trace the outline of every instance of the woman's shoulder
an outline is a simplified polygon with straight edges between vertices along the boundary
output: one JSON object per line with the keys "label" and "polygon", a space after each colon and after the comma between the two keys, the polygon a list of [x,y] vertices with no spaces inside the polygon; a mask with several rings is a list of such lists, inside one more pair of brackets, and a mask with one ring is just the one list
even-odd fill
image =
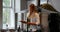
{"label": "woman's shoulder", "polygon": [[36,16],[39,16],[39,13],[35,13]]}
{"label": "woman's shoulder", "polygon": [[28,11],[27,16],[28,17],[30,13]]}
{"label": "woman's shoulder", "polygon": [[28,15],[30,15],[30,12],[27,13],[27,18],[31,18],[32,17]]}

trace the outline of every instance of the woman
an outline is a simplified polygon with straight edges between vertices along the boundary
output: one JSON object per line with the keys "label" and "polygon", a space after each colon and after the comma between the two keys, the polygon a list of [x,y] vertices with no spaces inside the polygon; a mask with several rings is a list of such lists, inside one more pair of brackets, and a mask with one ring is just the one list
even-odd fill
{"label": "woman", "polygon": [[36,8],[34,4],[32,4],[28,7],[31,7],[29,9],[29,13],[28,11],[27,16],[30,21],[31,22],[26,23],[28,22],[20,21],[22,22],[30,25],[29,30],[32,30],[34,32],[38,32],[39,31],[40,32],[39,28],[40,30],[40,25],[39,27],[40,23],[40,20],[38,12],[37,14],[38,10],[37,12]]}

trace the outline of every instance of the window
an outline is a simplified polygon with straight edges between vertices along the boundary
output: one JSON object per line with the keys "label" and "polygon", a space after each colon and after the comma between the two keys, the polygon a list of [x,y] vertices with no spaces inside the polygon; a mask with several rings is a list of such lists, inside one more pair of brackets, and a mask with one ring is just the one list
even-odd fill
{"label": "window", "polygon": [[11,7],[11,0],[3,0],[3,7]]}
{"label": "window", "polygon": [[[22,16],[21,14],[24,13],[25,11],[21,11],[20,9],[22,8],[20,6],[21,3],[20,2],[21,0],[3,0],[3,29],[6,29],[7,27],[6,27],[6,23],[7,24],[9,29],[14,29],[15,28],[15,13],[17,13],[18,15],[17,17],[18,19],[17,19],[17,28],[18,26],[21,25],[20,19],[21,20],[21,16]],[[25,18],[25,17],[23,16]],[[24,14],[25,15],[25,14]]]}
{"label": "window", "polygon": [[8,28],[6,26],[7,24],[9,29],[14,29],[15,28],[14,25],[15,24],[14,19],[14,8],[11,6],[13,6],[12,3],[13,5],[13,0],[3,0],[3,29],[4,29]]}
{"label": "window", "polygon": [[47,0],[40,0],[41,2],[41,4],[47,3]]}

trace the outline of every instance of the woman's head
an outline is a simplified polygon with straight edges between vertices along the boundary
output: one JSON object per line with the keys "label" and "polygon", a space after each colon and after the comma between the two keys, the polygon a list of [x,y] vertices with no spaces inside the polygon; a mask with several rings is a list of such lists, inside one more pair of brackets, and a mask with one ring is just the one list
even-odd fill
{"label": "woman's head", "polygon": [[30,12],[33,12],[35,8],[35,6],[36,5],[32,4],[28,7],[30,8]]}
{"label": "woman's head", "polygon": [[28,7],[30,8],[30,12],[37,12],[36,6],[33,4],[32,4]]}

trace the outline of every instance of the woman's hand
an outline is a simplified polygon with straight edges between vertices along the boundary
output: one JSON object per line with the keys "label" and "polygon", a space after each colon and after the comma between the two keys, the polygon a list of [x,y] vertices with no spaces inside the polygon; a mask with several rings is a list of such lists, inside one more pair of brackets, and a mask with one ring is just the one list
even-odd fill
{"label": "woman's hand", "polygon": [[23,21],[19,21],[23,23],[27,23],[27,22],[22,20]]}
{"label": "woman's hand", "polygon": [[26,24],[31,25],[35,25],[37,24],[33,22],[29,22]]}

